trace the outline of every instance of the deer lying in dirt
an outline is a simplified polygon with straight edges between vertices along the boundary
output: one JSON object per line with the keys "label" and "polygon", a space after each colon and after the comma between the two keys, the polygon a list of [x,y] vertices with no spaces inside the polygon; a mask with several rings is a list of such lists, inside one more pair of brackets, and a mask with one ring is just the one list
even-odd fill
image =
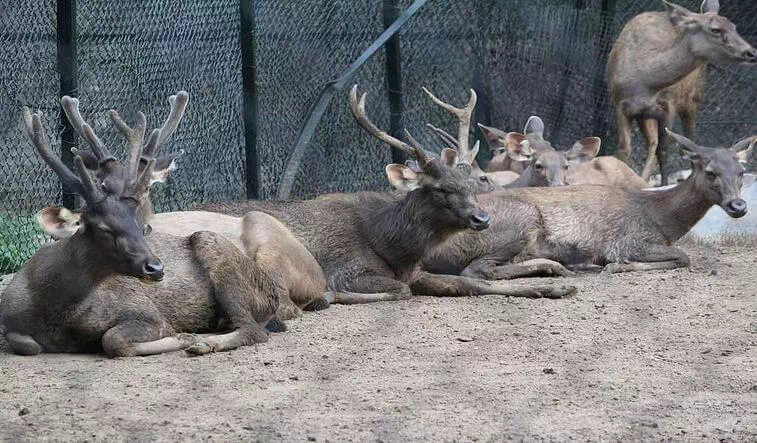
{"label": "deer lying in dirt", "polygon": [[750,137],[735,144],[729,149],[715,149],[702,147],[683,136],[671,133],[693,165],[693,172],[685,182],[671,189],[654,192],[616,187],[584,185],[553,188],[528,188],[498,191],[478,197],[483,206],[492,216],[491,226],[487,231],[474,235],[463,233],[456,235],[423,260],[424,269],[431,272],[497,280],[539,274],[571,275],[562,265],[604,266],[604,271],[609,273],[629,271],[670,269],[689,265],[688,256],[673,244],[691,229],[710,207],[718,204],[734,219],[742,216],[747,212],[746,203],[740,196],[744,167],[739,163],[746,162],[757,137]]}
{"label": "deer lying in dirt", "polygon": [[[146,227],[138,222],[140,201],[147,192],[157,159],[149,158],[140,165],[143,152],[154,153],[182,117],[189,96],[183,92],[170,99],[172,111],[163,129],[154,129],[144,150],[145,116],[141,112],[134,128],[129,127],[114,110],[110,115],[118,129],[126,136],[130,150],[128,162],[122,167],[78,113],[78,100],[65,97],[61,100],[68,117],[91,146],[93,155],[100,167],[96,180],[87,172],[82,155],[75,156],[78,176],[69,170],[51,151],[43,130],[40,116],[24,109],[26,134],[41,156],[67,186],[79,194],[85,202],[77,221],[72,221],[72,212],[59,208],[47,208],[38,218],[50,233],[64,238],[39,250],[19,271],[4,292],[0,301],[0,323],[5,326],[7,340],[14,354],[33,355],[42,352],[104,352],[111,357],[155,354],[183,349],[196,353],[225,350],[268,340],[263,326],[274,316],[282,287],[222,236],[209,232],[197,232],[188,237],[152,234],[149,245],[145,238]],[[219,324],[225,324],[230,332],[219,333]],[[201,338],[193,334],[203,332],[210,333]]]}
{"label": "deer lying in dirt", "polygon": [[202,205],[197,208],[241,217],[253,211],[264,212],[276,218],[311,252],[325,273],[328,289],[327,298],[330,302],[357,303],[404,299],[415,293],[428,295],[455,296],[486,294],[558,298],[574,292],[574,287],[520,287],[498,282],[488,282],[455,276],[435,276],[419,272],[418,266],[424,254],[462,231],[483,231],[489,226],[489,214],[481,209],[474,198],[475,185],[470,176],[472,159],[468,142],[470,118],[475,102],[474,92],[466,106],[460,110],[438,100],[439,104],[458,118],[459,128],[458,144],[460,148],[452,165],[432,157],[408,134],[409,145],[387,134],[372,123],[365,113],[365,94],[358,100],[356,86],[350,91],[350,108],[358,124],[374,137],[415,157],[422,171],[418,173],[405,165],[392,164],[385,168],[390,182],[405,194],[361,193],[331,200],[285,201],[247,201]]}
{"label": "deer lying in dirt", "polygon": [[[490,147],[497,153],[488,166],[487,171],[497,170],[501,173],[506,172],[516,172],[521,169],[517,177],[503,186],[505,188],[562,186],[567,185],[566,178],[569,174],[571,165],[591,160],[598,153],[601,141],[598,137],[586,137],[576,141],[569,151],[557,151],[550,142],[544,139],[545,124],[539,116],[531,116],[526,123],[523,133],[512,132],[508,133],[495,128],[479,125]],[[512,171],[505,171],[498,168],[512,167]]]}
{"label": "deer lying in dirt", "polygon": [[638,15],[626,24],[613,46],[608,59],[608,82],[615,109],[619,138],[617,157],[628,164],[631,148],[631,122],[636,120],[645,138],[648,152],[641,178],[647,182],[651,174],[656,153],[663,185],[667,185],[667,136],[660,128],[671,127],[676,113],[680,115],[684,125],[685,135],[690,138],[694,136],[696,114],[704,80],[706,64],[710,62],[741,62],[751,64],[757,63],[757,51],[740,36],[731,22],[718,14],[720,3],[716,0],[705,0],[701,6],[701,13],[697,14],[675,4],[663,0],[667,12],[649,12]]}

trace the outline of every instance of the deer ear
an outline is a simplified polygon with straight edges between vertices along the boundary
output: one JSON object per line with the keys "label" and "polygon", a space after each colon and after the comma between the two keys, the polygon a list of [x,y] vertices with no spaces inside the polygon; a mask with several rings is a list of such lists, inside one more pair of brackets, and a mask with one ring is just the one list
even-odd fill
{"label": "deer ear", "polygon": [[489,127],[479,123],[478,126],[481,130],[491,150],[498,148],[496,147],[504,146],[507,133],[497,128]]}
{"label": "deer ear", "polygon": [[77,212],[73,212],[63,207],[51,206],[40,211],[36,217],[39,225],[45,233],[57,240],[73,236],[83,226],[79,224],[81,214]]}
{"label": "deer ear", "polygon": [[687,9],[683,7],[664,0],[663,1],[664,5],[667,12],[670,22],[675,26],[680,26],[688,24],[691,21],[693,13]]}
{"label": "deer ear", "polygon": [[545,126],[543,121],[540,117],[536,116],[530,116],[526,123],[524,130],[524,134],[534,134],[543,137],[544,132],[545,130]]}
{"label": "deer ear", "polygon": [[717,14],[720,8],[720,4],[718,0],[704,0],[701,5],[700,10],[701,13],[712,13]]}
{"label": "deer ear", "polygon": [[593,159],[598,155],[601,145],[601,139],[598,137],[585,137],[574,144],[567,154],[567,160],[571,163],[580,163],[587,162]]}
{"label": "deer ear", "polygon": [[445,148],[441,151],[440,158],[440,162],[448,167],[453,167],[457,163],[458,153],[454,150],[450,148]]}
{"label": "deer ear", "polygon": [[396,189],[401,191],[408,192],[418,188],[420,186],[418,173],[412,170],[408,166],[397,164],[388,164],[385,169],[387,177],[391,185]]}
{"label": "deer ear", "polygon": [[739,162],[744,163],[748,163],[751,156],[752,150],[754,146],[755,142],[757,142],[757,137],[752,136],[744,139],[734,144],[730,149],[737,153],[737,157]]}
{"label": "deer ear", "polygon": [[530,144],[523,134],[512,132],[507,134],[506,139],[506,147],[510,158],[515,161],[530,161],[533,153]]}
{"label": "deer ear", "polygon": [[165,182],[170,173],[178,168],[178,160],[185,152],[183,149],[178,152],[164,155],[157,158],[151,175],[149,187],[155,183],[159,183]]}
{"label": "deer ear", "polygon": [[665,130],[679,145],[682,151],[683,156],[688,159],[695,163],[701,162],[701,157],[700,152],[702,148],[698,145],[683,135],[677,134],[671,131],[666,127]]}

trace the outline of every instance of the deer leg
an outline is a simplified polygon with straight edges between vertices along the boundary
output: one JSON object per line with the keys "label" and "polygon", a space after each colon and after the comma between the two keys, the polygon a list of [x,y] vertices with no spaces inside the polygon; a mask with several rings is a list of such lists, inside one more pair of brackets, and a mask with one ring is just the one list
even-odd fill
{"label": "deer leg", "polygon": [[691,110],[682,111],[679,115],[682,123],[683,131],[684,135],[688,138],[692,140],[696,140],[696,129],[697,113],[696,108]]}
{"label": "deer leg", "polygon": [[379,276],[365,276],[365,277],[357,279],[347,285],[343,291],[328,291],[324,294],[324,298],[330,303],[343,304],[360,304],[387,301],[405,300],[411,298],[413,294],[407,284],[387,277]]}
{"label": "deer leg", "polygon": [[193,354],[205,354],[209,352],[220,351],[267,341],[268,337],[264,327],[274,316],[279,306],[280,300],[287,296],[283,285],[271,276],[261,271],[257,264],[243,253],[227,239],[215,233],[204,231],[191,234],[190,241],[196,259],[204,270],[213,289],[213,293],[223,317],[231,323],[232,332],[206,337],[186,350]]}
{"label": "deer leg", "polygon": [[641,177],[645,182],[649,181],[654,165],[655,165],[659,139],[658,134],[658,123],[656,119],[640,118],[638,120],[639,127],[644,137],[647,148],[647,157],[642,172]]}
{"label": "deer leg", "polygon": [[132,319],[121,322],[108,330],[102,337],[102,346],[105,353],[111,357],[123,357],[153,355],[181,350],[193,344],[198,338],[192,334],[165,335],[171,328],[161,327],[159,322]]}
{"label": "deer leg", "polygon": [[549,298],[554,299],[566,297],[575,293],[577,288],[570,286],[518,286],[514,284],[498,281],[489,281],[459,276],[430,274],[424,271],[416,281],[411,284],[413,294],[443,297],[453,297],[487,295],[502,295],[515,297],[538,298]]}
{"label": "deer leg", "polygon": [[484,279],[485,280],[505,280],[523,277],[538,276],[562,276],[564,277],[575,276],[575,274],[567,269],[560,263],[546,259],[538,258],[519,263],[503,265],[497,265],[488,261],[474,261],[463,270],[460,275],[464,277]]}
{"label": "deer leg", "polygon": [[688,257],[685,252],[678,248],[672,246],[650,245],[643,253],[633,257],[631,261],[627,263],[611,263],[605,266],[602,274],[611,274],[625,272],[641,271],[664,270],[674,269],[684,267],[688,267],[690,262]]}
{"label": "deer leg", "polygon": [[674,115],[670,110],[670,105],[664,107],[664,114],[662,119],[658,120],[658,138],[657,157],[661,179],[661,186],[665,186],[668,184],[667,163],[668,156],[667,152],[670,138],[664,128],[671,128],[673,123]]}
{"label": "deer leg", "polygon": [[282,294],[276,314],[266,325],[265,328],[270,332],[286,332],[287,327],[284,321],[300,317],[303,313],[301,309],[296,306],[292,301],[288,291]]}
{"label": "deer leg", "polygon": [[618,146],[615,157],[627,164],[629,163],[631,148],[631,121],[624,113],[620,104],[616,108],[616,121],[618,128]]}
{"label": "deer leg", "polygon": [[7,332],[5,337],[13,353],[20,355],[36,355],[42,352],[42,346],[31,336],[13,332]]}

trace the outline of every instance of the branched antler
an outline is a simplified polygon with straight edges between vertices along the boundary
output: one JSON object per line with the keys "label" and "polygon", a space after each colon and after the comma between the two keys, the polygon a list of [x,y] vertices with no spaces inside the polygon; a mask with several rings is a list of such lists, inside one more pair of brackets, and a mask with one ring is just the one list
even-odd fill
{"label": "branched antler", "polygon": [[457,108],[440,100],[427,89],[423,87],[423,91],[431,98],[434,103],[456,116],[458,120],[458,137],[457,141],[458,153],[458,162],[464,162],[470,165],[475,160],[475,156],[469,146],[469,134],[471,117],[477,101],[477,96],[474,90],[470,88],[470,98],[467,104],[462,108]]}
{"label": "branched antler", "polygon": [[419,143],[405,129],[405,135],[412,145],[412,147],[404,142],[395,138],[378,128],[368,117],[365,110],[366,93],[362,94],[359,100],[357,96],[357,85],[354,85],[350,92],[350,109],[355,119],[362,128],[367,132],[390,146],[397,148],[409,155],[415,157],[423,165],[430,162],[431,160]]}
{"label": "branched antler", "polygon": [[65,166],[59,157],[52,153],[49,143],[44,133],[41,122],[41,117],[39,113],[32,113],[28,107],[23,107],[23,116],[25,125],[24,130],[26,135],[43,159],[56,173],[64,184],[72,190],[80,195],[88,202],[92,203],[100,200],[102,196],[101,192],[93,182],[84,165],[83,159],[77,155],[74,160],[77,168],[78,176]]}

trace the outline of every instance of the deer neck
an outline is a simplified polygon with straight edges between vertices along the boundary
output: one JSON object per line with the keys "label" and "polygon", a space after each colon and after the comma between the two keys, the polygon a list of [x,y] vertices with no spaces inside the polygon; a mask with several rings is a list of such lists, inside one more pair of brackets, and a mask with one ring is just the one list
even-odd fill
{"label": "deer neck", "polygon": [[653,193],[651,206],[648,215],[660,228],[663,234],[671,243],[678,240],[691,230],[691,229],[706,213],[716,203],[705,197],[706,193],[704,188],[706,179],[698,166],[684,182],[671,189]]}
{"label": "deer neck", "polygon": [[442,220],[439,214],[439,209],[429,203],[424,190],[416,190],[408,193],[405,197],[389,202],[384,201],[384,205],[367,211],[362,216],[364,229],[364,233],[367,237],[372,248],[389,266],[399,277],[413,271],[418,264],[428,251],[441,243],[452,234],[458,232],[461,228],[447,227],[449,223]]}
{"label": "deer neck", "polygon": [[98,251],[94,244],[95,240],[90,238],[87,234],[77,233],[73,236],[62,240],[41,250],[41,258],[31,270],[33,285],[42,291],[48,292],[53,291],[55,296],[47,297],[48,309],[54,309],[58,306],[69,307],[87,297],[93,289],[105,278],[112,273],[107,266],[107,260],[92,251]]}
{"label": "deer neck", "polygon": [[696,55],[692,50],[689,41],[685,35],[679,35],[668,48],[657,51],[645,60],[644,65],[647,68],[644,74],[644,78],[650,81],[649,85],[656,91],[664,89],[676,83],[688,75],[707,61]]}

